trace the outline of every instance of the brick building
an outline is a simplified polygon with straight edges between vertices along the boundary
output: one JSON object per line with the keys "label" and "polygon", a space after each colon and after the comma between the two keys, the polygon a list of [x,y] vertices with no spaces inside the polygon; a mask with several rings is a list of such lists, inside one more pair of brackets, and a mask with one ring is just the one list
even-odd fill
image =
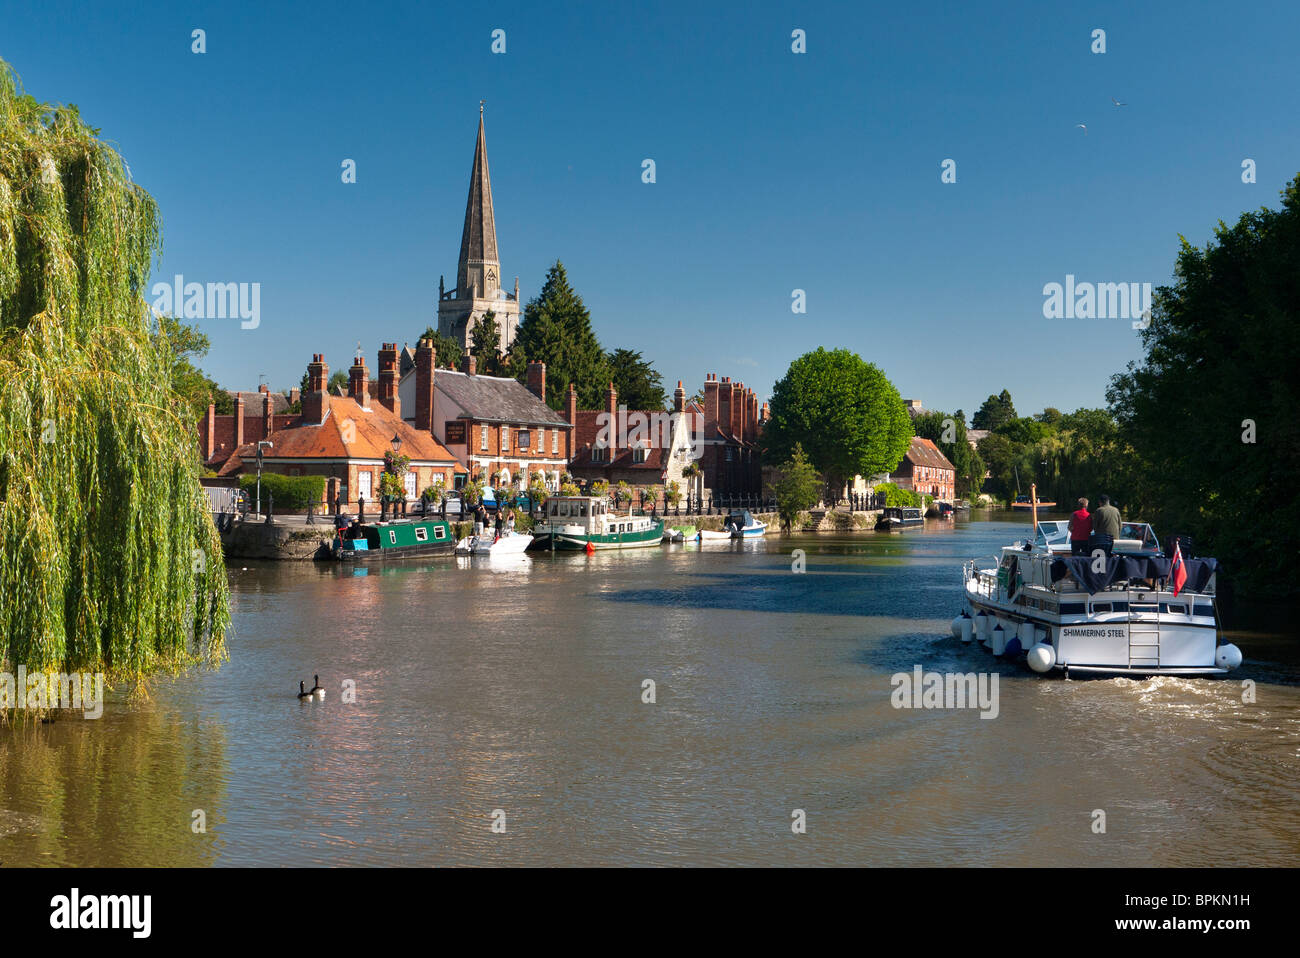
{"label": "brick building", "polygon": [[931,440],[914,436],[902,462],[890,475],[890,481],[902,488],[933,496],[936,500],[952,503],[955,498],[955,468]]}
{"label": "brick building", "polygon": [[[299,414],[286,412],[291,400],[283,394],[271,392],[265,385],[256,392],[229,391],[234,403],[234,413],[217,415],[213,405],[209,405],[207,412],[198,424],[200,456],[205,469],[218,473],[239,447],[265,439],[276,429],[284,428],[298,421]],[[293,402],[299,398],[294,389]]]}
{"label": "brick building", "polygon": [[703,485],[716,495],[757,494],[762,492],[761,466],[759,438],[766,407],[760,408],[754,391],[726,376],[719,380],[715,374],[708,374],[704,386],[703,425],[704,429],[702,466],[704,474]]}
{"label": "brick building", "polygon": [[630,410],[618,403],[617,391],[612,382],[607,387],[604,408],[597,410],[578,410],[575,388],[571,383],[565,406],[565,418],[574,424],[574,451],[568,469],[575,478],[587,481],[602,479],[613,485],[623,482],[640,487],[665,485],[675,481],[683,495],[699,496],[700,482],[691,483],[683,475],[684,469],[693,461],[692,446],[703,433],[703,412],[697,404],[687,402],[681,381],[675,390],[673,411],[655,410]]}
{"label": "brick building", "polygon": [[[497,486],[526,485],[534,473],[541,472],[549,488],[557,491],[572,451],[572,428],[569,422],[546,404],[546,364],[529,362],[526,386],[512,378],[477,375],[475,357],[463,356],[461,370],[435,369],[436,354],[431,341],[422,339],[417,345],[414,367],[400,380],[398,391],[406,422],[417,430],[431,435],[454,456],[459,465],[457,486],[470,476],[486,481],[495,476]],[[399,359],[395,344],[388,344],[381,358],[381,379],[389,362],[397,376]]]}
{"label": "brick building", "polygon": [[[199,430],[208,465],[218,464],[217,475],[227,476],[254,472],[259,439],[272,443],[263,450],[263,472],[295,476],[325,476],[324,501],[332,505],[337,494],[350,509],[355,509],[361,496],[369,503],[377,502],[386,454],[393,452],[411,459],[403,479],[406,497],[415,500],[426,488],[440,482],[450,489],[459,463],[452,454],[431,436],[414,429],[401,419],[396,375],[386,373],[385,359],[391,354],[395,371],[396,349],[387,344],[380,354],[381,369],[375,395],[363,357],[358,355],[350,369],[347,395],[330,395],[326,388],[330,372],[322,354],[314,355],[307,369],[310,388],[303,394],[301,414],[277,416],[270,412],[272,400],[264,400],[268,415],[246,422],[238,413],[233,417],[214,417],[211,407]],[[215,423],[214,419],[233,419],[233,447],[223,456],[212,449],[222,435],[224,423]]]}

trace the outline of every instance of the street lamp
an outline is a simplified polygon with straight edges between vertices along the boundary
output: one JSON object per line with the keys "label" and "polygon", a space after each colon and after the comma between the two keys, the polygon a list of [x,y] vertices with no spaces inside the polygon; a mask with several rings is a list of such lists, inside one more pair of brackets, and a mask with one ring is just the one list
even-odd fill
{"label": "street lamp", "polygon": [[391,441],[391,444],[395,455],[399,454],[402,443],[400,436],[396,432]]}
{"label": "street lamp", "polygon": [[260,515],[260,480],[263,464],[263,447],[269,448],[273,448],[273,442],[266,440],[262,440],[257,443],[256,457],[257,459],[257,491],[256,514]]}

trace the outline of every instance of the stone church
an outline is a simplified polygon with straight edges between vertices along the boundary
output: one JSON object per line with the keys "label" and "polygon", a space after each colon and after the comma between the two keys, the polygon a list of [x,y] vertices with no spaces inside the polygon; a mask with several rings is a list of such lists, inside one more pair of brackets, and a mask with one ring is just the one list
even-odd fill
{"label": "stone church", "polygon": [[455,287],[447,290],[442,276],[439,283],[438,330],[441,335],[452,337],[469,349],[472,326],[490,311],[494,312],[500,333],[499,348],[504,355],[515,341],[520,317],[519,284],[516,276],[513,295],[502,288],[500,267],[484,129],[483,107],[480,103],[480,119],[470,181]]}

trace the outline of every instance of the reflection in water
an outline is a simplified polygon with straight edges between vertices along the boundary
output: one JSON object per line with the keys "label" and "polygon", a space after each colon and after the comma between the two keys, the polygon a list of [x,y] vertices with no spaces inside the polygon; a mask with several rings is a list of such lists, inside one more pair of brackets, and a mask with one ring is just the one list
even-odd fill
{"label": "reflection in water", "polygon": [[[100,720],[84,720],[79,714],[65,715],[48,725],[22,717],[0,729],[0,862],[6,865],[197,866],[220,861],[219,831],[226,812],[224,731],[219,722],[192,709],[179,710],[159,702],[137,705],[109,694]],[[196,672],[180,687],[171,681],[163,691],[169,695],[201,686],[210,673]],[[194,830],[194,811],[202,809],[206,832]]]}
{"label": "reflection in water", "polygon": [[[960,607],[960,563],[1021,535],[1028,521],[935,523],[905,533],[785,538],[585,554],[535,553],[510,563],[448,557],[353,568],[324,564],[266,563],[231,572],[235,623],[229,664],[157,687],[151,702],[130,708],[110,702],[104,719],[0,731],[0,860],[7,864],[728,864],[1297,864],[1300,860],[1297,647],[1292,634],[1233,635],[1249,658],[1233,680],[1065,680],[1039,678],[949,638],[948,623]],[[890,705],[891,676],[919,665],[938,672],[997,671],[1001,698],[997,720],[981,720],[977,711],[897,710]],[[316,673],[329,692],[324,703],[298,704],[293,693]],[[190,810],[208,809],[208,835],[191,835]],[[790,813],[806,809],[808,834],[792,836]],[[1258,682],[1256,705],[1242,705],[1241,678]],[[1095,808],[1107,810],[1107,834],[1091,833]],[[506,813],[506,834],[489,830],[494,808]],[[806,551],[806,573],[791,572],[791,551]],[[641,703],[644,679],[656,682],[656,704]]]}

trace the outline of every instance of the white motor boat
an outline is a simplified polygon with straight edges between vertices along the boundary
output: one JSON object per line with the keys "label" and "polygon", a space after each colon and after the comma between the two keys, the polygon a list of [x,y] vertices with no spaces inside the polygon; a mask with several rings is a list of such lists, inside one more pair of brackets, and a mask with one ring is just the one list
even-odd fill
{"label": "white motor boat", "polygon": [[695,536],[696,540],[701,543],[708,543],[729,542],[732,538],[732,534],[730,530],[726,531],[715,531],[700,529]]}
{"label": "white motor boat", "polygon": [[485,534],[467,537],[459,541],[456,546],[456,554],[461,555],[484,556],[498,557],[505,555],[518,555],[524,553],[533,540],[531,535],[515,532],[506,532],[496,539],[493,534]]}
{"label": "white motor boat", "polygon": [[1101,549],[1084,556],[1071,555],[1068,520],[1037,522],[1034,540],[1006,546],[991,562],[967,561],[963,569],[966,606],[952,624],[953,635],[965,642],[974,638],[998,656],[1023,657],[1033,671],[1114,676],[1212,676],[1225,674],[1241,664],[1242,654],[1236,645],[1220,640],[1215,603],[1217,560],[1182,556],[1181,545],[1166,555],[1149,523],[1124,522],[1108,557]]}

